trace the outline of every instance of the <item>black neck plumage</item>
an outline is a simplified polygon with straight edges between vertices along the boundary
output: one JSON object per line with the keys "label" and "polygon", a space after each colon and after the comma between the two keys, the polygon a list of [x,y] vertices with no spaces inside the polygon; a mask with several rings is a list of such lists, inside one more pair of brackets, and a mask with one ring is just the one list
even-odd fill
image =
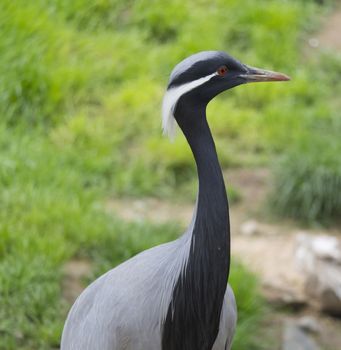
{"label": "black neck plumage", "polygon": [[199,181],[199,190],[196,216],[191,239],[191,247],[186,268],[184,272],[180,277],[175,287],[171,304],[169,308],[163,330],[162,345],[162,350],[211,350],[218,333],[222,306],[228,280],[230,261],[230,236],[228,204],[224,182],[214,143],[206,117],[206,105],[181,103],[177,107],[176,119],[186,138],[192,150],[196,162]]}

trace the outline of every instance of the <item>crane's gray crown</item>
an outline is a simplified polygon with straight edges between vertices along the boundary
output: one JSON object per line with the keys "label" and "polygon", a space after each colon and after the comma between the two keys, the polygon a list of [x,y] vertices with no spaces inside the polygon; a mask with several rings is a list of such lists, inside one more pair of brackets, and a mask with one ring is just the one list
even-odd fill
{"label": "crane's gray crown", "polygon": [[209,75],[215,72],[220,66],[225,65],[227,66],[229,70],[244,70],[244,65],[237,60],[230,56],[226,53],[222,51],[203,51],[192,55],[186,58],[175,66],[171,73],[168,85],[168,89]]}

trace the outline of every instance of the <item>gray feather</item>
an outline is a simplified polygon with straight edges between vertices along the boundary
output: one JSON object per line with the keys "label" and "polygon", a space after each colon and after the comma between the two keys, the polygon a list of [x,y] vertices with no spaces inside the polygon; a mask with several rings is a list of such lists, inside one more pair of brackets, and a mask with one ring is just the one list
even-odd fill
{"label": "gray feather", "polygon": [[176,65],[172,71],[170,75],[169,82],[171,82],[177,78],[178,76],[187,71],[196,63],[202,61],[207,61],[218,57],[222,57],[226,56],[226,53],[219,51],[204,51],[197,53],[190,56],[186,58]]}
{"label": "gray feather", "polygon": [[[161,339],[162,325],[167,313],[176,281],[186,265],[189,254],[192,231],[195,215],[187,232],[177,240],[146,250],[106,273],[88,286],[78,298],[69,313],[62,336],[61,350],[161,350]],[[236,320],[236,306],[232,290],[229,286],[226,291],[223,309],[221,314],[220,329],[213,350],[225,350],[225,344],[231,342]]]}

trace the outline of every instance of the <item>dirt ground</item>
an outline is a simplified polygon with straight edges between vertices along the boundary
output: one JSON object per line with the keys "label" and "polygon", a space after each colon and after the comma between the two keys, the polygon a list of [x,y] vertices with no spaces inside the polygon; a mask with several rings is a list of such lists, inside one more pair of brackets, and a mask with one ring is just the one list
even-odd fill
{"label": "dirt ground", "polygon": [[[341,51],[341,0],[335,0],[335,5],[334,9],[330,15],[326,17],[322,24],[320,31],[312,34],[308,40],[308,44],[311,48],[316,49],[328,50],[337,51]],[[308,53],[312,54],[311,52]]]}

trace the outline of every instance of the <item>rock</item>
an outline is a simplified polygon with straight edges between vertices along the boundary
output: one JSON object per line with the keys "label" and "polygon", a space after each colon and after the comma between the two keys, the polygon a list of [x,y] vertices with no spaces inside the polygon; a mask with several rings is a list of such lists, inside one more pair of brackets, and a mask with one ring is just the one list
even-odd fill
{"label": "rock", "polygon": [[291,321],[288,321],[285,323],[284,330],[282,346],[282,350],[320,350],[319,346],[316,343],[312,337],[304,332],[298,325]]}
{"label": "rock", "polygon": [[260,226],[258,222],[254,220],[249,220],[245,222],[240,226],[240,233],[247,236],[252,236],[261,233]]}
{"label": "rock", "polygon": [[320,327],[317,321],[314,317],[310,316],[303,316],[305,317],[301,317],[298,321],[297,324],[303,331],[311,333],[319,333],[320,331]]}
{"label": "rock", "polygon": [[298,244],[296,253],[296,257],[299,261],[301,265],[310,270],[314,268],[314,261],[316,258],[326,260],[330,260],[336,263],[341,264],[341,245],[339,240],[335,236],[321,235],[316,236],[302,232],[296,235],[296,240]]}
{"label": "rock", "polygon": [[297,289],[293,289],[285,288],[282,286],[277,284],[266,282],[263,286],[263,294],[267,301],[276,307],[287,307],[295,311],[301,310],[307,303],[304,296]]}
{"label": "rock", "polygon": [[320,44],[319,41],[319,39],[315,38],[310,38],[308,41],[310,47],[314,48],[318,48]]}
{"label": "rock", "polygon": [[321,310],[337,316],[341,316],[341,246],[339,240],[334,237],[325,235],[316,236],[301,233],[297,237],[296,261],[305,278],[305,291],[307,295],[311,297]]}

